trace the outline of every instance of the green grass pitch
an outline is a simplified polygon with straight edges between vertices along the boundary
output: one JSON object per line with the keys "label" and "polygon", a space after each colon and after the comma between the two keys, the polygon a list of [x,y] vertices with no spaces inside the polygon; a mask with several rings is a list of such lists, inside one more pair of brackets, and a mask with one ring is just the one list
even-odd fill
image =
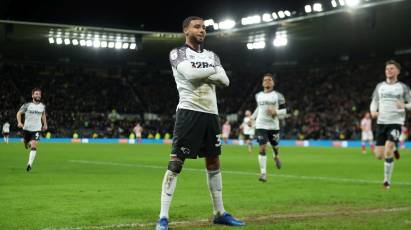
{"label": "green grass pitch", "polygon": [[[392,187],[388,190],[382,189],[383,169],[383,162],[375,160],[370,153],[364,155],[360,153],[360,149],[285,147],[281,148],[282,170],[276,169],[272,160],[268,161],[268,180],[266,184],[258,181],[259,168],[255,146],[253,155],[249,155],[245,146],[223,146],[221,159],[223,176],[223,196],[226,210],[235,216],[246,221],[247,225],[243,229],[411,229],[411,151],[402,149],[402,158],[395,163]],[[170,145],[74,144],[62,144],[40,143],[32,172],[25,172],[28,154],[21,143],[2,144],[0,146],[0,229],[153,229],[159,213],[161,183],[168,161]],[[207,188],[203,159],[186,161],[183,171],[179,178],[170,211],[171,229],[228,229],[229,227],[211,225],[212,209],[209,192]]]}

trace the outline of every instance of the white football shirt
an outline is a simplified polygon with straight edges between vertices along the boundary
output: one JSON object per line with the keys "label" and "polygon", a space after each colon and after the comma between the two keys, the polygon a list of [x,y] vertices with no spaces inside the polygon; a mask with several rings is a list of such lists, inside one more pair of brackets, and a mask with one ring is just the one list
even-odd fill
{"label": "white football shirt", "polygon": [[36,104],[32,102],[30,102],[22,105],[19,111],[25,114],[25,118],[23,130],[25,130],[33,132],[41,131],[42,125],[41,118],[43,114],[44,112],[45,114],[45,104],[41,103]]}

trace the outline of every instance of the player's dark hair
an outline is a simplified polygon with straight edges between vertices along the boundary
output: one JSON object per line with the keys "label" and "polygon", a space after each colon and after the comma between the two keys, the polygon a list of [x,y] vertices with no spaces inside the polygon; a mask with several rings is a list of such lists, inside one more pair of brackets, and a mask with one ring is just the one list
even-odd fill
{"label": "player's dark hair", "polygon": [[271,73],[265,73],[263,76],[263,78],[267,76],[272,78],[273,81],[276,82],[275,76]]}
{"label": "player's dark hair", "polygon": [[34,92],[38,91],[42,92],[42,90],[40,88],[36,87],[37,88],[33,88],[32,93],[33,95],[34,93]]}
{"label": "player's dark hair", "polygon": [[392,65],[396,66],[399,70],[401,70],[401,66],[399,62],[396,61],[391,59],[391,60],[386,61],[385,65],[387,66],[388,65]]}
{"label": "player's dark hair", "polygon": [[182,24],[182,26],[183,32],[185,28],[189,26],[187,25],[189,25],[191,21],[196,20],[204,20],[204,19],[198,16],[190,16],[185,19],[184,20]]}

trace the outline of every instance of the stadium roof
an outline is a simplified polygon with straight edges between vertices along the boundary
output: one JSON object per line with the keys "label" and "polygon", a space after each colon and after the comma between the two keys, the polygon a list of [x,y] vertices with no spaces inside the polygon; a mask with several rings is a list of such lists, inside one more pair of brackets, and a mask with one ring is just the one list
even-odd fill
{"label": "stadium roof", "polygon": [[263,13],[266,11],[281,10],[287,9],[292,10],[302,9],[307,1],[303,0],[284,1],[260,0],[255,1],[241,0],[196,1],[178,0],[180,1],[128,1],[120,0],[112,2],[96,1],[80,1],[76,0],[66,1],[57,1],[53,0],[35,1],[4,0],[0,2],[0,19],[23,21],[31,21],[47,23],[74,24],[87,26],[110,27],[141,30],[164,31],[180,31],[181,23],[185,17],[192,15],[196,15],[208,18],[221,19],[228,16],[238,18],[245,16],[248,14]]}
{"label": "stadium roof", "polygon": [[[206,47],[216,51],[226,63],[264,63],[268,64],[301,63],[307,61],[344,60],[354,57],[360,57],[364,58],[394,55],[395,51],[408,53],[411,48],[411,27],[409,17],[411,10],[411,1],[398,1],[380,1],[388,4],[378,4],[363,8],[335,10],[331,13],[326,12],[310,16],[298,17],[258,25],[254,25],[226,31],[215,31],[209,33],[206,42]],[[145,30],[134,30],[116,29],[104,27],[91,27],[75,25],[55,24],[42,24],[30,22],[0,21],[0,42],[7,45],[0,45],[0,52],[6,53],[41,54],[43,50],[48,50],[47,55],[66,56],[83,56],[87,54],[93,56],[106,53],[111,55],[99,55],[99,58],[114,58],[119,57],[118,52],[100,51],[78,47],[50,46],[48,39],[51,31],[73,32],[91,31],[109,35],[134,35],[138,46],[142,45],[143,49],[138,51],[124,51],[122,57],[126,59],[131,57],[135,60],[152,61],[162,57],[161,63],[168,64],[168,53],[170,49],[183,43],[183,38],[180,32],[175,33],[167,32],[153,32]],[[272,41],[278,31],[287,31],[288,43],[287,47],[272,47]],[[248,50],[246,46],[248,42],[257,37],[264,37],[267,44],[264,50]]]}

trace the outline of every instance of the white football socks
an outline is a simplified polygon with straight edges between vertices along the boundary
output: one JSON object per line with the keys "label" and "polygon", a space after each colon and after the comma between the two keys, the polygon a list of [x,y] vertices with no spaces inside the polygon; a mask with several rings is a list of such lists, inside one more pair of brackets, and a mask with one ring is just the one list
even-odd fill
{"label": "white football socks", "polygon": [[394,166],[394,162],[393,161],[391,162],[384,161],[384,182],[386,182],[391,183],[391,179],[393,171]]}
{"label": "white football socks", "polygon": [[164,176],[162,184],[161,201],[161,208],[159,217],[161,218],[166,217],[164,218],[169,218],[169,210],[172,199],[173,194],[176,186],[177,178],[177,174],[169,170],[167,170]]}
{"label": "white football socks", "polygon": [[263,155],[259,154],[258,157],[259,164],[260,166],[260,170],[261,174],[266,174],[266,163],[267,159],[266,155]]}
{"label": "white football socks", "polygon": [[30,152],[29,157],[28,165],[32,166],[34,160],[36,156],[36,149],[32,149]]}
{"label": "white football socks", "polygon": [[223,203],[222,194],[222,178],[220,170],[217,170],[213,171],[207,171],[207,180],[213,204],[213,211],[214,215],[221,215],[225,212]]}

